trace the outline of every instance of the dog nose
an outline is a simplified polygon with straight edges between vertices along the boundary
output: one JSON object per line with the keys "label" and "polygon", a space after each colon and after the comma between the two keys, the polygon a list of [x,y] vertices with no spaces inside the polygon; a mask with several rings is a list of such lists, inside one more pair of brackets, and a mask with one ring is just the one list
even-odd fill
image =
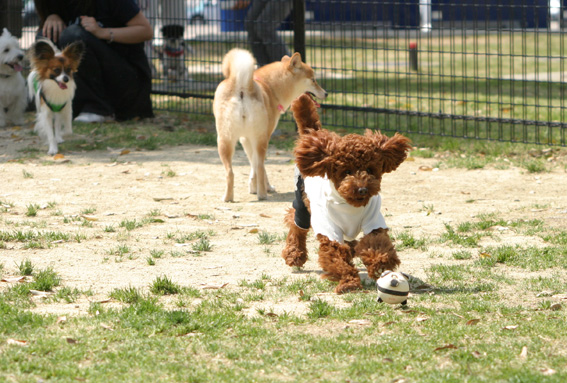
{"label": "dog nose", "polygon": [[358,194],[363,195],[363,196],[367,194],[368,193],[368,189],[365,187],[361,187],[357,189],[358,193]]}
{"label": "dog nose", "polygon": [[63,80],[64,83],[67,83],[69,80],[68,76],[64,76],[62,80]]}
{"label": "dog nose", "polygon": [[24,56],[22,55],[18,55],[17,58],[19,61],[23,60]]}

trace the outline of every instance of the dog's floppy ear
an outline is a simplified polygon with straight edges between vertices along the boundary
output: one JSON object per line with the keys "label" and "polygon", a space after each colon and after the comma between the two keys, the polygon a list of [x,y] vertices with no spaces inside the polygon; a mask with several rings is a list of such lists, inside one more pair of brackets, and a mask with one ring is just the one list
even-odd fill
{"label": "dog's floppy ear", "polygon": [[62,54],[77,63],[79,63],[82,58],[85,49],[85,45],[83,41],[77,41],[65,47]]}
{"label": "dog's floppy ear", "polygon": [[375,140],[375,146],[382,161],[383,165],[382,173],[388,173],[393,171],[407,158],[407,153],[412,147],[410,143],[411,141],[406,137],[397,133],[393,137],[389,138],[379,132],[374,133],[367,129],[365,135]]}
{"label": "dog's floppy ear", "polygon": [[333,160],[332,155],[335,151],[336,141],[336,134],[323,130],[313,131],[308,134],[301,136],[296,143],[294,151],[297,166],[302,175],[311,177],[318,176],[323,177],[331,172]]}
{"label": "dog's floppy ear", "polygon": [[291,108],[294,118],[296,121],[298,129],[300,135],[308,134],[312,131],[321,130],[321,123],[315,102],[308,94],[303,94],[292,103]]}

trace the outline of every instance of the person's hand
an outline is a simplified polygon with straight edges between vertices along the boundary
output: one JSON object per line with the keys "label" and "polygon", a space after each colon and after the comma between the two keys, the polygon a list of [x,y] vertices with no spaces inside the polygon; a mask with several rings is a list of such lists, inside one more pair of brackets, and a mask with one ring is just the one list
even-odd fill
{"label": "person's hand", "polygon": [[55,14],[50,14],[46,19],[43,26],[42,32],[43,36],[51,40],[56,43],[57,43],[62,32],[65,28],[65,24],[59,15]]}
{"label": "person's hand", "polygon": [[85,28],[84,29],[92,34],[96,37],[100,39],[102,38],[103,28],[100,27],[98,23],[94,17],[84,16],[80,16],[81,21],[81,25]]}

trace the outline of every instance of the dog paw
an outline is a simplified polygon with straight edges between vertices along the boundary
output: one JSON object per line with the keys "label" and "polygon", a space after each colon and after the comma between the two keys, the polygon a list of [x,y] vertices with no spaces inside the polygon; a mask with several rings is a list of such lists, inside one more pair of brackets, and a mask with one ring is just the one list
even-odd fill
{"label": "dog paw", "polygon": [[58,148],[57,144],[50,144],[49,147],[47,154],[51,156],[52,156],[58,153]]}
{"label": "dog paw", "polygon": [[293,247],[289,248],[284,248],[281,255],[287,265],[291,267],[302,267],[308,259],[306,252],[300,250],[300,249]]}
{"label": "dog paw", "polygon": [[362,288],[360,281],[350,281],[346,282],[340,282],[338,286],[335,289],[335,293],[338,294],[342,294],[347,293],[352,291],[361,290]]}
{"label": "dog paw", "polygon": [[232,202],[234,201],[233,194],[232,192],[226,192],[223,198],[223,201],[226,202]]}
{"label": "dog paw", "polygon": [[340,281],[341,278],[340,275],[338,275],[326,272],[321,275],[321,279],[324,279],[336,282],[339,281]]}

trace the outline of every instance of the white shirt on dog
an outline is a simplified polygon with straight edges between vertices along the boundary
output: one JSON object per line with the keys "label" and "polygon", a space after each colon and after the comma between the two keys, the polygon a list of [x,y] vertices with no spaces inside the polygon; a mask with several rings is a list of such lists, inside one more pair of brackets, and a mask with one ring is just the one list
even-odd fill
{"label": "white shirt on dog", "polygon": [[381,205],[381,198],[378,194],[371,198],[366,206],[359,207],[355,207],[347,203],[345,199],[340,196],[334,185],[329,179],[320,177],[304,177],[304,188],[310,202],[311,216],[311,226],[316,234],[322,234],[333,240],[343,243],[344,240],[351,241],[362,231],[365,235],[378,228],[388,229],[384,218],[380,211]]}

